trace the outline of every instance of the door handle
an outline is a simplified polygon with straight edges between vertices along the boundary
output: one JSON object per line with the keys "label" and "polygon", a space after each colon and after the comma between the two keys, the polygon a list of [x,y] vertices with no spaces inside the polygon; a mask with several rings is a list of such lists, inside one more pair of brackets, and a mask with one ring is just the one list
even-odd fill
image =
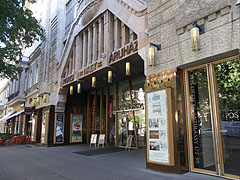
{"label": "door handle", "polygon": [[224,133],[229,131],[226,129],[220,130],[221,133]]}

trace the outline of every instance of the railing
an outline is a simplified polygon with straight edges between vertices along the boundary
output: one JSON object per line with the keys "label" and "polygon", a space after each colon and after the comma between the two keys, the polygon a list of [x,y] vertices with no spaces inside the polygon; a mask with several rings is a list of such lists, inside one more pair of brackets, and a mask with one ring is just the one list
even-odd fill
{"label": "railing", "polygon": [[19,91],[15,92],[15,93],[10,95],[8,98],[8,103],[10,101],[19,95]]}

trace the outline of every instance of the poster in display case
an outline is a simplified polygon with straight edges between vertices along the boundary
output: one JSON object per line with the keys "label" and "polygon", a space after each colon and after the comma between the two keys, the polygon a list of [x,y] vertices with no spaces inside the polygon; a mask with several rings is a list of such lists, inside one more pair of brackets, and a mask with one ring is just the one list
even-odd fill
{"label": "poster in display case", "polygon": [[56,113],[55,124],[55,132],[54,139],[54,143],[63,143],[64,141],[64,113]]}
{"label": "poster in display case", "polygon": [[154,163],[172,165],[174,164],[173,141],[171,129],[172,129],[171,100],[171,88],[160,90],[155,91],[147,92],[146,97],[146,103],[147,125],[147,161]]}
{"label": "poster in display case", "polygon": [[71,134],[70,139],[71,143],[83,142],[82,141],[82,124],[83,116],[81,115],[77,115],[71,114]]}

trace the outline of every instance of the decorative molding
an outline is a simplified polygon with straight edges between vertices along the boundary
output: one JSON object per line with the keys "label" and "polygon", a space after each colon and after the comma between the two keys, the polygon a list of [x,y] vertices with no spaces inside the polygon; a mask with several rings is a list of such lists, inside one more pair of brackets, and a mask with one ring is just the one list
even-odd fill
{"label": "decorative molding", "polygon": [[176,79],[176,73],[177,69],[175,68],[162,72],[158,73],[153,75],[147,76],[146,80],[145,89],[146,91],[150,91],[152,90],[161,88],[166,87],[171,87],[174,82]]}
{"label": "decorative molding", "polygon": [[115,0],[119,3],[130,12],[137,16],[138,17],[142,16],[147,14],[147,8],[143,9],[145,10],[139,11],[135,10],[135,9],[126,3],[122,0]]}
{"label": "decorative molding", "polygon": [[[228,14],[230,11],[230,6],[227,6],[223,8],[208,15],[197,20],[196,19],[197,24],[201,25],[202,24],[206,23],[207,21],[210,22],[216,20],[218,18],[223,16],[224,15]],[[177,29],[178,36],[179,35],[181,35],[188,31],[190,31],[192,28],[193,27],[192,24],[188,24],[184,26]],[[217,14],[219,14],[222,16],[217,16]]]}
{"label": "decorative molding", "polygon": [[[58,66],[58,68],[60,68],[63,62],[63,58],[64,58],[66,54],[66,50],[70,45],[69,46],[70,41],[70,37],[71,38],[75,28],[78,24],[81,18],[85,13],[88,10],[93,6],[102,1],[104,0],[96,0],[88,4],[88,6],[86,6],[84,10],[80,13],[79,14],[76,19],[73,23],[69,32],[68,35],[65,46],[64,47],[62,57],[60,58],[61,60]],[[62,71],[61,74],[62,76]]]}

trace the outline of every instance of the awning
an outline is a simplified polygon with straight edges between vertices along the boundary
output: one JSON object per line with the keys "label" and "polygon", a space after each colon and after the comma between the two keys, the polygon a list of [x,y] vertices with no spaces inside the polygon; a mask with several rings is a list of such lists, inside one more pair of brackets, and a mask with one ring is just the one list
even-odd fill
{"label": "awning", "polygon": [[10,113],[6,115],[1,118],[0,121],[3,121],[8,119],[10,115],[11,117],[12,113]]}
{"label": "awning", "polygon": [[17,112],[16,112],[12,114],[12,115],[7,118],[8,119],[10,119],[24,112],[24,110],[22,110]]}

